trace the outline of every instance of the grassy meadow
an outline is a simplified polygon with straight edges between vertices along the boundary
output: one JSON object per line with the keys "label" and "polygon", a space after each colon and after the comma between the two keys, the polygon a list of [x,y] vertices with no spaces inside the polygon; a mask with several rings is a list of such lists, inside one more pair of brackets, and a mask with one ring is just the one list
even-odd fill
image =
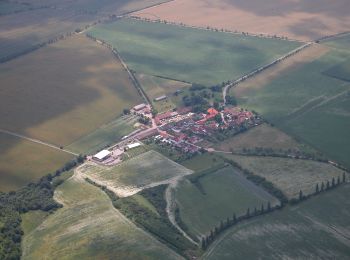
{"label": "grassy meadow", "polygon": [[[256,89],[242,88],[238,87],[233,89],[232,93],[236,95],[240,105],[258,112],[278,127],[298,140],[307,143],[323,153],[330,158],[349,167],[350,165],[350,130],[349,120],[350,112],[349,100],[350,94],[350,83],[337,78],[346,78],[349,71],[339,70],[336,78],[325,73],[332,68],[335,74],[334,66],[347,62],[350,57],[349,52],[333,49],[319,58],[309,63],[300,66],[296,65],[291,69],[283,73],[268,83]],[[345,74],[341,77],[339,73]],[[348,67],[342,67],[343,70]]]}
{"label": "grassy meadow", "polygon": [[266,39],[250,36],[226,34],[227,33],[200,30],[165,24],[145,22],[132,19],[121,19],[111,23],[98,25],[88,30],[88,34],[105,41],[117,48],[131,69],[139,73],[162,76],[183,81],[199,83],[207,86],[219,84],[224,81],[238,78],[298,47],[301,43],[275,39]]}
{"label": "grassy meadow", "polygon": [[[159,112],[165,112],[173,109],[177,107],[177,103],[174,99],[174,93],[179,90],[182,90],[187,87],[191,85],[183,82],[156,77],[143,74],[137,74],[137,78],[143,89],[151,101],[155,109]],[[155,101],[155,98],[159,97],[165,95],[167,96],[167,99],[160,101]]]}
{"label": "grassy meadow", "polygon": [[108,49],[99,45],[83,36],[79,35],[56,43],[20,58],[0,65],[0,76],[4,86],[1,93],[0,112],[0,128],[19,133],[61,146],[66,146],[85,135],[93,131],[102,125],[120,116],[124,108],[129,108],[141,102],[141,98],[129,79],[121,64],[114,57]]}
{"label": "grassy meadow", "polygon": [[73,159],[73,155],[45,146],[5,134],[0,134],[0,191],[9,191],[14,190],[39,179],[43,176],[54,172],[63,166],[67,162]]}
{"label": "grassy meadow", "polygon": [[238,155],[226,155],[224,156],[235,161],[245,169],[265,178],[272,183],[283,192],[289,198],[298,198],[300,189],[304,195],[315,193],[316,184],[318,183],[320,188],[323,181],[325,186],[328,180],[331,183],[334,177],[336,182],[339,176],[342,180],[343,171],[329,164],[312,161],[293,159],[270,157],[240,156]]}
{"label": "grassy meadow", "polygon": [[188,228],[190,232],[197,236],[207,235],[214,227],[219,225],[220,221],[226,221],[227,217],[232,218],[234,212],[238,216],[246,214],[248,206],[252,212],[255,207],[260,210],[262,203],[266,207],[269,201],[273,206],[278,200],[260,188],[250,182],[236,170],[229,166],[199,177],[197,181],[193,182],[186,178],[180,182],[176,189],[176,201],[180,211],[180,217],[182,221]]}
{"label": "grassy meadow", "polygon": [[281,211],[276,212],[254,219],[243,224],[230,229],[220,237],[218,241],[214,242],[202,259],[268,259],[348,259],[350,252],[349,246],[350,208],[346,207],[350,193],[350,186],[346,185],[313,198],[295,206],[289,206]]}
{"label": "grassy meadow", "polygon": [[79,167],[79,171],[86,177],[101,185],[105,185],[111,190],[115,192],[118,196],[123,197],[133,195],[144,188],[156,186],[160,184],[170,183],[175,178],[187,175],[192,173],[192,171],[174,162],[155,151],[148,151],[130,159],[116,166],[110,167],[101,166],[87,163]]}
{"label": "grassy meadow", "polygon": [[57,188],[54,198],[65,206],[47,217],[42,224],[35,228],[29,233],[25,235],[22,246],[23,250],[22,259],[75,259],[79,258],[84,259],[109,259],[117,257],[119,259],[179,259],[181,258],[168,248],[159,242],[149,234],[138,228],[127,219],[118,211],[114,208],[108,196],[98,188],[93,186],[78,178],[73,176]]}

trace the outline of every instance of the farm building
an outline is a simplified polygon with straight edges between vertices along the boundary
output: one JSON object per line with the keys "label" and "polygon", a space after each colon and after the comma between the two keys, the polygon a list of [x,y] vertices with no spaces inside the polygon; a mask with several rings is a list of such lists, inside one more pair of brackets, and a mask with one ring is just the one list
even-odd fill
{"label": "farm building", "polygon": [[144,103],[137,105],[133,108],[135,111],[139,111],[145,108],[146,108],[146,104],[142,104]]}
{"label": "farm building", "polygon": [[128,150],[129,149],[135,148],[141,146],[141,143],[137,142],[131,144],[129,144],[126,146]]}
{"label": "farm building", "polygon": [[111,152],[107,150],[103,150],[93,156],[93,159],[100,162],[110,157],[111,156]]}
{"label": "farm building", "polygon": [[159,102],[157,101],[161,101],[167,98],[167,96],[166,95],[162,95],[162,96],[155,98],[154,101]]}

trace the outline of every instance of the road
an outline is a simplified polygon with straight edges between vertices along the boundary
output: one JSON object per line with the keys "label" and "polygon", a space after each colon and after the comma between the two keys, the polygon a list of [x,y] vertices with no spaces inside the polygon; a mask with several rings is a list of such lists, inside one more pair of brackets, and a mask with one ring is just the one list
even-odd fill
{"label": "road", "polygon": [[270,63],[260,67],[251,72],[228,84],[223,88],[223,95],[224,105],[226,105],[226,99],[227,91],[232,87],[237,85],[237,84],[242,82],[261,72],[270,67],[277,64],[283,60],[306,48],[312,46],[310,45],[314,44],[313,42],[309,42],[297,48],[290,52],[275,60]]}
{"label": "road", "polygon": [[78,154],[71,151],[67,150],[63,148],[61,150],[61,148],[57,146],[40,140],[32,138],[19,134],[2,129],[0,129],[0,133],[2,133],[17,137],[32,142],[39,144],[44,145],[51,148],[77,156],[78,156]]}

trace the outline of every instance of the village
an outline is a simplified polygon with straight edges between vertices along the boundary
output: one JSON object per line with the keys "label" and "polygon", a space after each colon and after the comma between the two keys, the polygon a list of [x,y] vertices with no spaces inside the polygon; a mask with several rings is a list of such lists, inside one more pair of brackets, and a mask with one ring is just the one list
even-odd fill
{"label": "village", "polygon": [[202,146],[203,141],[211,138],[220,132],[229,131],[234,134],[258,125],[262,123],[262,119],[257,115],[250,111],[237,107],[226,107],[219,110],[211,107],[204,112],[193,112],[191,107],[182,107],[175,110],[153,115],[151,106],[147,104],[140,104],[131,108],[130,113],[139,117],[139,123],[137,129],[121,139],[121,141],[108,148],[103,150],[92,156],[88,156],[88,159],[102,165],[111,166],[121,163],[123,159],[128,157],[127,152],[131,150],[144,145],[142,140],[149,140],[161,146],[167,146],[187,154],[193,154],[206,151],[213,151],[213,149]]}

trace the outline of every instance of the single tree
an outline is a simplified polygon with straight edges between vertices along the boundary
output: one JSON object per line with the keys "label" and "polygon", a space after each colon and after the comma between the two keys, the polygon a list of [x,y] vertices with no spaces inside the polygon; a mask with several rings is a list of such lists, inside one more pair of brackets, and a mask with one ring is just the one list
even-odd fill
{"label": "single tree", "polygon": [[326,189],[327,191],[330,187],[330,183],[331,182],[327,181],[326,185]]}
{"label": "single tree", "polygon": [[237,221],[236,214],[234,212],[232,222],[235,224]]}
{"label": "single tree", "polygon": [[324,183],[322,181],[321,186],[321,192],[324,191]]}
{"label": "single tree", "polygon": [[338,175],[337,180],[337,185],[340,185],[340,177]]}
{"label": "single tree", "polygon": [[246,217],[250,217],[250,208],[248,208],[246,213]]}
{"label": "single tree", "polygon": [[299,196],[299,201],[303,200],[303,193],[300,189]]}
{"label": "single tree", "polygon": [[270,212],[271,210],[271,204],[272,203],[268,202],[267,207],[267,211]]}
{"label": "single tree", "polygon": [[346,181],[346,176],[344,171],[343,173],[343,177],[342,182],[345,183]]}
{"label": "single tree", "polygon": [[333,176],[332,181],[332,185],[331,183],[332,187],[335,187],[335,178]]}
{"label": "single tree", "polygon": [[315,193],[318,194],[319,192],[319,184],[317,182],[316,187]]}
{"label": "single tree", "polygon": [[262,215],[265,211],[264,206],[264,205],[262,202],[260,213],[261,212]]}

